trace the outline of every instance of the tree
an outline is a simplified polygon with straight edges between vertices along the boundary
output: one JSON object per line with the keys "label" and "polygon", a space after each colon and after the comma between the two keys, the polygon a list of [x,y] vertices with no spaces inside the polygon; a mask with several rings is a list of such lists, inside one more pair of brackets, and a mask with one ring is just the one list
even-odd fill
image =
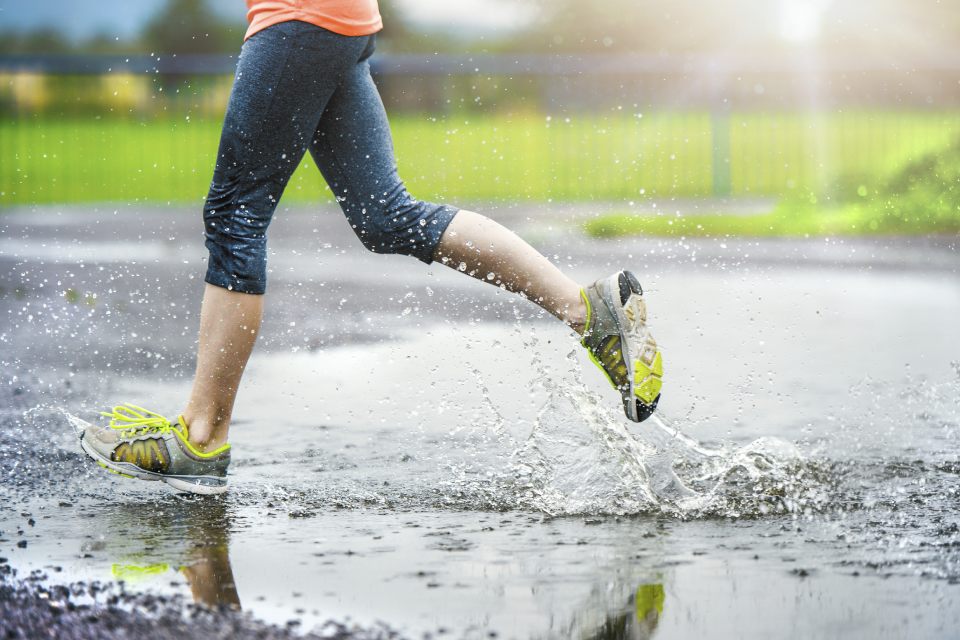
{"label": "tree", "polygon": [[0,53],[38,54],[63,53],[70,51],[71,45],[61,32],[51,27],[46,27],[24,33],[19,33],[11,30],[0,32]]}
{"label": "tree", "polygon": [[167,4],[150,20],[143,33],[143,41],[153,51],[159,53],[193,54],[234,52],[238,49],[242,32],[237,26],[225,22],[210,10],[205,0],[168,0]]}

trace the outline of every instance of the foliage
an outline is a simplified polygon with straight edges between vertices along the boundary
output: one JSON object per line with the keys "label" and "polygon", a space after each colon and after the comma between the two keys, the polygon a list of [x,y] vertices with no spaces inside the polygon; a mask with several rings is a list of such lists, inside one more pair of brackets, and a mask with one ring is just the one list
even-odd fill
{"label": "foliage", "polygon": [[[246,28],[244,22],[226,20],[209,8],[209,0],[167,0],[166,4],[145,24],[139,37],[121,40],[115,36],[100,33],[83,40],[75,41],[67,37],[60,24],[53,24],[27,31],[0,29],[0,54],[46,54],[69,53],[117,54],[122,53],[177,53],[181,54],[236,53]],[[96,11],[109,11],[107,7]]]}
{"label": "foliage", "polygon": [[[794,45],[780,36],[784,18],[784,3],[765,0],[725,0],[717,3],[700,0],[592,0],[519,0],[539,7],[540,17],[527,26],[497,34],[475,34],[468,29],[428,28],[410,23],[398,2],[389,0],[379,3],[385,26],[381,36],[387,50],[398,52],[545,51],[576,53],[601,52],[638,52],[680,54],[691,51],[713,51],[722,54],[739,53],[766,59],[791,50]],[[929,56],[955,51],[960,29],[960,15],[952,1],[873,0],[868,2],[832,3],[822,8],[818,21],[820,34],[816,42],[818,56],[856,54],[865,59],[897,50],[899,54]],[[150,21],[140,39],[121,43],[101,35],[84,42],[72,42],[57,31],[62,25],[47,25],[32,33],[19,33],[13,29],[0,30],[0,53],[55,53],[64,51],[202,53],[234,53],[245,25],[231,23],[209,9],[209,0],[172,0]],[[108,12],[110,3],[95,3],[97,11]]]}
{"label": "foliage", "polygon": [[795,197],[784,199],[770,213],[759,215],[733,215],[725,214],[687,216],[677,215],[630,215],[618,214],[599,217],[586,224],[587,233],[596,237],[613,237],[631,235],[651,235],[693,237],[698,236],[720,237],[725,236],[830,236],[839,235],[960,233],[960,139],[945,149],[929,153],[916,160],[907,163],[885,180],[879,180],[875,186],[859,185],[855,194],[844,193],[839,202],[820,202],[813,194],[803,199]]}
{"label": "foliage", "polygon": [[231,25],[225,22],[209,9],[207,3],[201,0],[169,0],[162,10],[155,15],[145,27],[142,38],[145,44],[153,51],[160,53],[195,54],[233,51],[239,47],[237,35]]}
{"label": "foliage", "polygon": [[923,215],[887,215],[856,205],[827,208],[798,207],[789,205],[779,205],[772,213],[757,215],[742,215],[719,213],[712,215],[680,216],[675,217],[663,215],[652,216],[614,215],[602,216],[585,224],[586,233],[595,237],[616,237],[638,235],[677,237],[794,237],[885,235],[909,235],[935,233],[960,233],[960,217],[942,218]]}
{"label": "foliage", "polygon": [[0,54],[16,53],[21,54],[54,53],[63,53],[71,50],[71,43],[65,39],[60,31],[52,27],[47,27],[23,33],[10,29],[0,30]]}
{"label": "foliage", "polygon": [[916,161],[909,163],[894,175],[869,198],[870,209],[876,213],[883,224],[899,221],[906,217],[932,221],[942,224],[957,224],[960,220],[960,138],[943,151],[928,154]]}

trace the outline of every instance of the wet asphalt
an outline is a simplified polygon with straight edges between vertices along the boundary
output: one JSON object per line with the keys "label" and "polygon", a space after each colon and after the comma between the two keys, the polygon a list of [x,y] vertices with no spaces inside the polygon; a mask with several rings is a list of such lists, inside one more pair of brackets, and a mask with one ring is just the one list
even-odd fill
{"label": "wet asphalt", "polygon": [[[616,400],[565,330],[529,303],[441,267],[365,252],[334,208],[281,210],[271,229],[270,286],[263,332],[238,401],[230,495],[217,501],[182,497],[155,485],[108,477],[82,457],[64,413],[91,419],[106,406],[127,400],[176,414],[189,386],[205,256],[195,211],[125,205],[11,210],[0,214],[0,552],[0,631],[22,636],[128,637],[149,628],[158,637],[219,633],[224,637],[286,637],[313,631],[324,637],[422,636],[547,638],[746,637],[952,637],[960,621],[960,472],[956,445],[960,420],[960,280],[956,238],[841,240],[654,239],[590,240],[576,226],[601,208],[520,205],[476,207],[515,229],[583,283],[628,265],[642,277],[657,337],[667,354],[668,376],[661,413],[668,425],[725,454],[711,469],[649,425],[630,427],[619,417]],[[703,499],[682,504],[663,495],[656,470],[664,458]]]}

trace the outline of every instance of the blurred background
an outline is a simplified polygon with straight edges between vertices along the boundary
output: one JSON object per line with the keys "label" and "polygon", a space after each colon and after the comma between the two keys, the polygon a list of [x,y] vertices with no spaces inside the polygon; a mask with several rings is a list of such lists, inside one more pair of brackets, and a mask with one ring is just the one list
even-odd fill
{"label": "blurred background", "polygon": [[[960,8],[942,0],[616,0],[382,0],[383,30],[373,68],[392,121],[401,173],[418,197],[454,202],[605,202],[623,208],[587,223],[592,234],[652,233],[776,235],[957,232],[960,228]],[[245,4],[240,0],[143,0],[113,4],[88,0],[0,1],[0,206],[87,202],[202,203],[211,176],[222,117],[245,28]],[[286,190],[286,203],[330,197],[309,156]]]}

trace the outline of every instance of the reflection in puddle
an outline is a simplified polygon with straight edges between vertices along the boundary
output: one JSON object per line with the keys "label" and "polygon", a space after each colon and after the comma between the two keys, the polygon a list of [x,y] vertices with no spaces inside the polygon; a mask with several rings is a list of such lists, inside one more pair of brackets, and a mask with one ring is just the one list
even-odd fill
{"label": "reflection in puddle", "polygon": [[664,610],[665,592],[663,584],[659,583],[640,584],[630,599],[628,609],[617,615],[610,615],[604,623],[593,635],[589,636],[590,640],[644,640],[653,638]]}
{"label": "reflection in puddle", "polygon": [[[237,526],[230,501],[217,498],[175,498],[152,503],[144,510],[144,503],[114,504],[104,510],[103,516],[123,544],[96,543],[97,550],[117,553],[110,566],[112,577],[136,591],[165,590],[175,573],[184,576],[195,603],[208,607],[240,610],[241,604],[230,553],[231,533]],[[628,583],[613,587],[607,581],[607,597],[588,596],[569,612],[570,618],[552,630],[564,629],[563,637],[573,636],[595,640],[640,640],[654,637],[664,611],[665,589],[659,573],[646,573],[648,580],[656,575],[657,582],[643,582],[631,592]],[[248,566],[244,571],[243,543],[238,543],[240,576],[254,593],[250,600],[258,601],[256,589],[264,583],[249,581],[252,575],[264,577],[262,569],[251,573]],[[514,629],[507,620],[487,620],[491,628],[503,633],[534,631],[528,622]],[[329,562],[316,567],[308,579],[317,590],[329,575]],[[461,555],[487,556],[489,551],[475,545],[473,551],[441,552],[445,560]],[[300,603],[323,600],[317,591],[307,588]],[[361,561],[368,553],[361,545],[357,553],[350,552],[344,557],[352,562]],[[294,588],[293,598],[302,585],[288,575],[283,585]],[[422,526],[411,528],[415,542],[425,537]],[[303,621],[307,625],[325,620],[314,612]],[[570,563],[564,555],[553,559],[559,569]],[[269,610],[260,610],[261,604],[253,606],[255,616],[269,615]],[[379,522],[367,522],[368,532],[382,529]],[[373,609],[381,606],[377,598],[368,598]],[[419,566],[434,567],[427,558],[422,558]],[[457,581],[459,588],[473,588],[468,582]],[[454,597],[446,603],[456,609],[459,604]],[[284,598],[274,585],[267,591]],[[376,576],[369,576],[369,583],[384,582]],[[284,616],[288,619],[291,613],[287,599]],[[409,550],[415,548],[408,542],[399,544]],[[429,529],[431,523],[421,520],[420,524]],[[474,613],[468,609],[460,612],[470,616]],[[330,554],[312,553],[326,559]],[[404,590],[417,588],[408,583]],[[314,535],[323,536],[318,527]],[[463,559],[474,567],[475,561]],[[508,530],[505,535],[515,540]],[[490,567],[500,566],[495,561]]]}
{"label": "reflection in puddle", "polygon": [[[216,608],[223,607],[240,610],[240,602],[229,557],[229,534],[231,519],[223,501],[218,499],[183,500],[168,512],[161,510],[145,515],[130,513],[121,507],[113,515],[122,520],[128,515],[136,517],[137,536],[145,552],[128,557],[111,565],[111,572],[114,579],[133,585],[159,577],[172,570],[179,572],[186,580],[196,603]],[[175,529],[172,539],[163,537],[171,527]],[[169,545],[178,540],[180,545]]]}
{"label": "reflection in puddle", "polygon": [[197,558],[193,564],[180,568],[181,573],[187,578],[195,601],[210,606],[225,606],[236,609],[240,609],[240,603],[229,559],[228,551],[226,546],[218,546],[213,548],[197,547]]}

